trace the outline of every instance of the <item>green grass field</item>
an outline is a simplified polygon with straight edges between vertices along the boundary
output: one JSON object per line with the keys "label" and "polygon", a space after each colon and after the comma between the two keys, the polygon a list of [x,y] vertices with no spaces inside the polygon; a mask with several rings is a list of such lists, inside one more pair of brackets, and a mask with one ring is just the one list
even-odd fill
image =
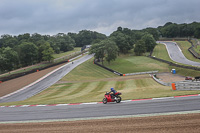
{"label": "green grass field", "polygon": [[160,72],[169,72],[168,66],[169,65],[152,59],[144,56],[130,56],[128,55],[124,56],[125,55],[118,57],[113,63],[112,61],[110,65],[106,62],[105,61],[104,65],[112,69],[122,73],[124,74],[129,73],[141,72],[152,71],[158,70]]}
{"label": "green grass field", "polygon": [[172,63],[172,61],[169,56],[166,48],[165,45],[161,44],[157,44],[153,51],[152,56],[156,56],[154,57],[162,59],[169,61],[171,61]]}
{"label": "green grass field", "polygon": [[117,75],[113,74],[113,73],[106,70],[94,64],[93,63],[93,59],[91,59],[87,61],[80,65],[74,69],[62,79],[60,80],[62,81],[77,82],[92,80],[98,80],[102,79],[109,78],[117,77]]}
{"label": "green grass field", "polygon": [[200,62],[200,60],[195,58],[188,50],[189,47],[191,47],[191,44],[189,42],[185,41],[177,41],[177,43],[180,47],[183,53],[187,59],[197,62]]}
{"label": "green grass field", "polygon": [[[32,97],[24,101],[19,102],[5,103],[1,103],[0,105],[18,105],[41,104],[52,104],[71,103],[94,102],[98,102],[102,100],[106,91],[110,91],[110,88],[113,87],[118,91],[122,92],[122,100],[137,99],[149,98],[160,97],[167,97],[180,95],[199,94],[200,91],[173,91],[171,87],[161,85],[156,82],[148,75],[144,75],[130,76],[120,77],[94,64],[93,63],[93,59],[90,59],[77,67],[73,70],[56,84],[35,96]],[[173,67],[144,56],[141,56],[121,55],[118,59],[110,64],[110,65],[104,62],[106,66],[123,73],[127,73],[140,72],[146,71],[159,70],[159,72],[169,72],[173,68],[175,68],[178,74],[188,76],[200,75],[200,72],[192,70]],[[155,49],[153,55],[165,59],[169,59],[164,45],[158,44]]]}
{"label": "green grass field", "polygon": [[53,54],[53,56],[55,59],[58,58],[69,55],[73,53],[81,51],[81,47],[75,47],[74,50],[65,52],[63,53],[57,54]]}
{"label": "green grass field", "polygon": [[200,93],[200,91],[172,91],[171,87],[169,87],[163,86],[155,82],[152,78],[148,77],[144,78],[138,79],[129,79],[123,80],[119,79],[115,80],[108,80],[102,81],[88,82],[70,83],[58,84],[54,85],[41,93],[26,100],[21,102],[15,102],[11,103],[1,104],[0,105],[17,105],[38,104],[53,104],[72,103],[93,102],[98,102],[102,101],[103,98],[106,91],[110,91],[110,87],[115,87],[115,89],[121,92],[122,92],[122,100],[135,99],[151,98],[156,97],[165,97],[181,95],[189,94],[193,94]]}
{"label": "green grass field", "polygon": [[197,46],[193,47],[196,53],[200,54],[200,45],[195,45]]}
{"label": "green grass field", "polygon": [[[152,56],[154,56],[158,58],[173,62],[173,63],[177,63],[173,61],[172,61],[168,55],[165,45],[161,44],[160,44],[156,45],[156,46],[153,52]],[[193,77],[198,76],[200,75],[200,71],[197,71],[189,69],[181,68],[172,66],[168,66],[169,70],[174,69],[176,69],[177,74],[184,76],[191,76]],[[179,41],[177,42],[178,44],[181,48],[184,54],[187,58],[189,58],[194,61],[196,60],[188,51],[189,46],[191,46],[189,42],[183,41]]]}

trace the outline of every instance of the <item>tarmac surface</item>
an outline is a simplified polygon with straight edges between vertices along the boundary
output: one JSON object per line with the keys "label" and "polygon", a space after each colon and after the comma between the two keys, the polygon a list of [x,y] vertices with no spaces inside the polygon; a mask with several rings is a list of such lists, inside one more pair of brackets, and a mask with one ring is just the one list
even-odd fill
{"label": "tarmac surface", "polygon": [[171,59],[176,62],[184,64],[189,65],[200,67],[200,63],[189,60],[184,56],[181,50],[178,45],[174,42],[159,42],[165,44],[167,48],[168,53]]}
{"label": "tarmac surface", "polygon": [[[44,76],[33,83],[26,86],[17,91],[7,95],[0,98],[0,103],[8,102],[21,101],[33,96],[46,89],[57,82],[58,81],[63,77],[77,66],[84,62],[93,57],[93,55],[86,55],[74,61],[72,62],[74,63],[68,63],[63,66],[60,67]],[[14,86],[13,83],[12,85]]]}

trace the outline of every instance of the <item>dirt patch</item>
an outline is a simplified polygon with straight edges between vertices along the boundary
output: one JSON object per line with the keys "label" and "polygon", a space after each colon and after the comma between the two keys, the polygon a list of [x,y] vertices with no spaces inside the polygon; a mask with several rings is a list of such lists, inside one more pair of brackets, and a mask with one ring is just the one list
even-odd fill
{"label": "dirt patch", "polygon": [[178,133],[199,132],[200,130],[200,114],[186,114],[184,115],[177,115],[159,116],[147,117],[129,118],[113,119],[91,120],[74,121],[62,122],[57,122],[39,123],[7,124],[0,124],[0,126],[1,132],[5,133],[16,132],[14,133],[37,132],[47,133],[54,132],[79,132],[83,133],[94,132],[109,132],[114,133],[118,132],[122,133],[123,132],[152,133],[161,132],[163,133],[168,132],[166,133],[174,132]]}
{"label": "dirt patch", "polygon": [[169,83],[179,81],[183,81],[186,79],[184,78],[186,77],[182,76],[176,74],[168,73],[159,73],[155,75],[160,79],[162,79],[160,80],[166,83]]}
{"label": "dirt patch", "polygon": [[0,97],[1,97],[8,94],[18,90],[24,87],[25,86],[26,86],[33,82],[42,77],[48,73],[61,66],[65,64],[64,62],[64,64],[60,64],[60,65],[49,68],[41,71],[26,75],[22,77],[21,77],[0,83]]}

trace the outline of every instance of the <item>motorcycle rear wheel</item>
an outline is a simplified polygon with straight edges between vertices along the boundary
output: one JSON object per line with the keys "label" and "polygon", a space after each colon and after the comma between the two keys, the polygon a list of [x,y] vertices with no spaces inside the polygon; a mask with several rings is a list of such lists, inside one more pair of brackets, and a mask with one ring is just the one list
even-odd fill
{"label": "motorcycle rear wheel", "polygon": [[107,104],[107,99],[105,98],[102,100],[103,104]]}
{"label": "motorcycle rear wheel", "polygon": [[120,103],[121,102],[121,98],[122,97],[118,96],[116,102],[116,103]]}

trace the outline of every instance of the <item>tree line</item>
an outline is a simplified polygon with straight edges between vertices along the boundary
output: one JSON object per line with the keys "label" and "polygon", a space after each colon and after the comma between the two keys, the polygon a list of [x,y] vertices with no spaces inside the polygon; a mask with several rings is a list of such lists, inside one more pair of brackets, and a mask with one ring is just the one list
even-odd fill
{"label": "tree line", "polygon": [[36,33],[32,35],[28,33],[17,35],[19,36],[14,36],[6,34],[1,36],[0,41],[0,71],[3,72],[23,67],[44,61],[53,61],[53,53],[60,54],[58,53],[69,51],[74,49],[74,47],[82,47],[86,45],[92,45],[90,53],[96,53],[95,58],[102,61],[102,64],[104,59],[110,63],[111,61],[115,60],[120,53],[127,54],[133,48],[135,55],[143,55],[143,53],[152,51],[156,45],[156,41],[161,37],[169,37],[167,38],[176,37],[191,37],[200,38],[200,23],[195,22],[188,24],[178,24],[170,22],[167,22],[164,26],[160,26],[156,28],[149,27],[141,30],[134,30],[127,28],[118,27],[115,31],[108,36],[94,31],[84,30],[80,31],[77,33],[59,33],[55,35],[43,35]]}
{"label": "tree line", "polygon": [[99,43],[93,44],[90,50],[90,53],[96,53],[95,58],[102,61],[102,65],[103,63],[104,57],[109,63],[117,58],[117,54],[122,53],[126,54],[129,50],[134,49],[135,56],[136,55],[143,55],[143,53],[152,51],[156,45],[156,41],[161,37],[171,38],[178,37],[191,37],[200,38],[200,23],[196,22],[194,22],[189,24],[183,23],[185,24],[178,24],[170,22],[167,22],[164,26],[160,26],[156,28],[153,28],[149,27],[142,30],[133,30],[126,28],[118,27],[117,31],[115,31],[105,40]]}
{"label": "tree line", "polygon": [[138,55],[142,55],[143,53],[152,51],[156,45],[156,40],[159,39],[159,34],[157,30],[153,28],[149,28],[144,30],[133,30],[126,28],[118,27],[116,31],[113,32],[110,36],[98,43],[94,43],[91,47],[90,50],[90,54],[95,53],[95,58],[103,63],[104,59],[109,63],[114,60],[116,59],[120,52],[121,53],[126,54],[132,49],[134,49],[135,54]]}
{"label": "tree line", "polygon": [[37,33],[30,35],[32,34],[27,33],[18,35],[19,36],[14,36],[7,34],[1,36],[0,41],[0,72],[4,72],[13,70],[18,68],[23,67],[34,64],[44,61],[49,61],[50,63],[53,59],[53,53],[58,54],[62,52],[65,52],[70,51],[74,49],[74,47],[81,47],[85,45],[88,45],[94,42],[98,42],[101,40],[106,38],[106,35],[99,33],[91,31],[85,30],[83,30],[78,33],[67,33],[69,34],[60,33],[51,36],[49,35],[42,35]]}
{"label": "tree line", "polygon": [[167,22],[164,26],[160,26],[156,29],[161,33],[159,34],[163,37],[171,38],[178,37],[189,37],[200,38],[200,23],[197,22],[193,22],[188,24],[184,23],[182,24],[178,24],[170,22]]}

